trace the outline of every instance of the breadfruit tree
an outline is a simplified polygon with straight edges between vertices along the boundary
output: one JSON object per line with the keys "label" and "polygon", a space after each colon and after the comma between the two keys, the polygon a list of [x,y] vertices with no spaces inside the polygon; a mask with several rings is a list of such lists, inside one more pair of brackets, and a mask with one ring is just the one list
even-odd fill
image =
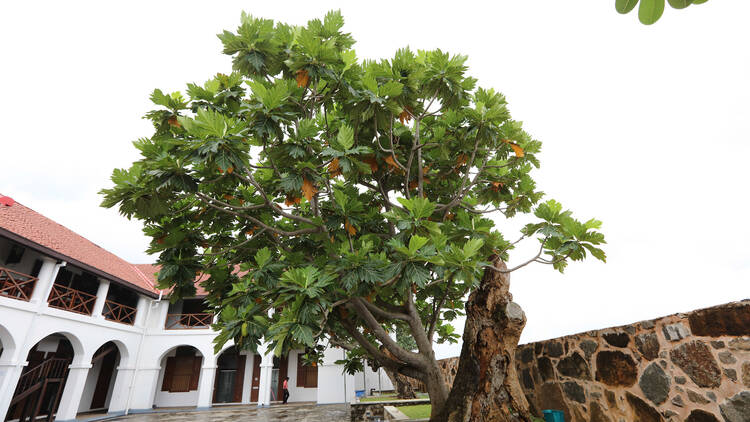
{"label": "breadfruit tree", "polygon": [[[160,287],[173,289],[173,297],[193,296],[196,274],[208,274],[204,282],[209,306],[219,314],[217,348],[231,339],[239,348],[254,349],[263,341],[277,354],[304,348],[310,361],[318,360],[325,344],[350,350],[346,367],[352,371],[363,356],[394,372],[421,380],[428,388],[434,420],[457,420],[510,412],[528,418],[523,399],[510,407],[498,404],[471,405],[489,392],[463,390],[450,415],[443,411],[450,392],[434,356],[433,343],[458,341],[451,322],[464,312],[467,296],[481,290],[483,279],[490,284],[535,261],[562,271],[568,263],[591,255],[604,261],[599,220],[577,221],[554,200],[544,201],[531,175],[541,147],[510,114],[503,94],[480,86],[467,74],[466,57],[439,51],[398,50],[390,60],[357,60],[350,34],[342,32],[343,19],[337,11],[298,27],[243,14],[239,28],[218,35],[233,63],[233,72],[215,76],[202,85],[187,84],[186,96],[154,90],[151,98],[158,108],[146,114],[155,127],[154,135],[134,142],[142,157],[129,168],[113,171],[114,186],[103,190],[103,207],[118,207],[122,215],[144,221],[144,232],[153,239],[148,252],[158,253]],[[538,252],[513,269],[503,266],[516,245],[524,240],[538,243]],[[496,224],[520,214],[533,214],[536,218],[510,241]],[[476,350],[490,350],[496,355],[513,351],[515,345],[477,343],[473,338],[463,344],[477,346],[465,359],[477,361]],[[417,345],[413,352],[399,345],[393,333],[406,329]],[[489,307],[510,301],[506,290],[500,301],[484,301]],[[494,317],[503,320],[516,314],[495,311]]]}

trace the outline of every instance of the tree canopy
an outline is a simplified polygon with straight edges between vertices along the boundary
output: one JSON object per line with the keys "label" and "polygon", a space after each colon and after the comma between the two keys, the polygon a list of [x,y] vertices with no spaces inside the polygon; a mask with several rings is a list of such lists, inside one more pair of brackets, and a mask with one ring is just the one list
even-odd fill
{"label": "tree canopy", "polygon": [[[117,206],[123,215],[142,220],[152,241],[148,252],[159,254],[159,286],[174,289],[173,297],[193,296],[196,274],[206,274],[207,303],[219,314],[217,349],[231,338],[239,348],[254,349],[265,340],[277,354],[302,347],[310,351],[308,359],[318,359],[322,344],[330,343],[348,349],[353,362],[364,356],[400,373],[419,378],[434,364],[433,342],[456,342],[452,321],[462,313],[466,296],[477,286],[485,270],[509,272],[533,262],[548,264],[559,270],[590,255],[605,261],[599,220],[578,221],[555,200],[545,200],[532,177],[541,147],[511,116],[504,96],[467,75],[466,57],[437,50],[417,52],[403,47],[390,60],[358,60],[340,12],[329,12],[323,20],[313,19],[304,26],[293,26],[243,14],[239,28],[219,34],[225,53],[233,57],[233,73],[217,75],[203,84],[187,84],[186,95],[155,90],[151,97],[157,109],[146,114],[155,127],[154,135],[134,142],[142,157],[129,168],[113,171],[113,187],[102,190],[105,208]],[[524,239],[538,243],[538,252],[510,270],[492,267],[493,256],[508,260],[515,246]],[[530,213],[537,219],[509,238],[499,230],[495,222]],[[392,335],[406,329],[415,340],[416,352],[400,346]]]}

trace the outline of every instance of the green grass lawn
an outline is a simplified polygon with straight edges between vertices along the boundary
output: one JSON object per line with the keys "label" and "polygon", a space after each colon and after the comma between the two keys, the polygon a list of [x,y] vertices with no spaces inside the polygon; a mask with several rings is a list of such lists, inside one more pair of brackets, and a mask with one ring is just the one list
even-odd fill
{"label": "green grass lawn", "polygon": [[[358,400],[361,402],[386,401],[392,401],[397,399],[395,394],[389,394],[385,395],[379,396],[363,397]],[[418,399],[428,398],[428,395],[425,393],[416,393]]]}
{"label": "green grass lawn", "polygon": [[397,409],[406,415],[411,419],[421,419],[430,417],[431,408],[431,404],[422,404],[424,405],[405,406],[397,407]]}

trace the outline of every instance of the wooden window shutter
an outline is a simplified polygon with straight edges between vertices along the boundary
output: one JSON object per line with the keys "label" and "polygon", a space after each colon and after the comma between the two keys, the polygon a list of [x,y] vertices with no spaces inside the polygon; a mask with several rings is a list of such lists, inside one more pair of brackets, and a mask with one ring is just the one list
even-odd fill
{"label": "wooden window shutter", "polygon": [[235,373],[235,377],[233,397],[233,401],[237,403],[242,402],[242,397],[244,378],[246,359],[246,355],[238,355],[237,364],[237,369]]}
{"label": "wooden window shutter", "polygon": [[171,389],[172,381],[173,376],[175,367],[175,357],[168,357],[166,364],[161,391],[168,391]]}
{"label": "wooden window shutter", "polygon": [[307,369],[307,378],[306,387],[311,388],[317,388],[318,374],[318,369],[317,365],[313,366],[308,366]]}
{"label": "wooden window shutter", "polygon": [[296,387],[305,387],[306,379],[306,367],[302,365],[302,360],[305,353],[299,353],[297,357],[297,376]]}
{"label": "wooden window shutter", "polygon": [[195,356],[193,363],[193,369],[190,381],[190,391],[197,390],[199,385],[199,381],[201,370],[202,356]]}

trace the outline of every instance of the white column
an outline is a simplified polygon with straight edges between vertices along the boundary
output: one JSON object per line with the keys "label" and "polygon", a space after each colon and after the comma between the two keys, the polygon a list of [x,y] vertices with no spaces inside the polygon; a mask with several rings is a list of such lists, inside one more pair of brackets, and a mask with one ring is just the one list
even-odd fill
{"label": "white column", "polygon": [[116,373],[114,384],[108,410],[108,414],[123,414],[127,406],[127,401],[129,394],[130,381],[131,383],[135,368],[129,367],[131,368],[118,367]]}
{"label": "white column", "polygon": [[33,303],[46,304],[51,287],[57,275],[58,270],[57,261],[51,257],[42,256],[43,263],[38,276],[38,280],[35,285],[30,300]]}
{"label": "white column", "polygon": [[270,405],[271,397],[271,383],[273,364],[273,352],[268,353],[263,347],[263,351],[260,347],[258,351],[262,358],[260,366],[260,377],[258,401],[258,407]]}
{"label": "white column", "polygon": [[5,420],[7,411],[15,389],[22,372],[24,365],[23,363],[14,363],[7,362],[3,363],[0,363],[0,422]]}
{"label": "white column", "polygon": [[199,381],[198,396],[197,408],[202,409],[211,408],[215,377],[217,367],[213,365],[202,367]]}
{"label": "white column", "polygon": [[253,362],[254,356],[252,353],[248,352],[245,359],[245,365],[243,385],[242,400],[240,401],[244,404],[250,403],[252,388],[253,366]]}
{"label": "white column", "polygon": [[151,410],[153,407],[156,393],[162,386],[158,384],[161,367],[152,367],[150,368],[139,368],[135,376],[132,386],[128,386],[128,393],[131,397],[128,407],[128,411],[136,410]]}
{"label": "white column", "polygon": [[146,316],[149,300],[146,296],[140,295],[139,296],[136,308],[136,314],[134,324],[137,327],[143,327],[146,323]]}
{"label": "white column", "polygon": [[71,365],[69,371],[55,420],[59,422],[62,421],[68,421],[76,419],[86,380],[89,370],[93,366],[90,364],[82,365]]}
{"label": "white column", "polygon": [[102,312],[108,293],[110,282],[105,279],[99,278],[99,284],[93,309],[92,316],[98,318],[103,318]]}

